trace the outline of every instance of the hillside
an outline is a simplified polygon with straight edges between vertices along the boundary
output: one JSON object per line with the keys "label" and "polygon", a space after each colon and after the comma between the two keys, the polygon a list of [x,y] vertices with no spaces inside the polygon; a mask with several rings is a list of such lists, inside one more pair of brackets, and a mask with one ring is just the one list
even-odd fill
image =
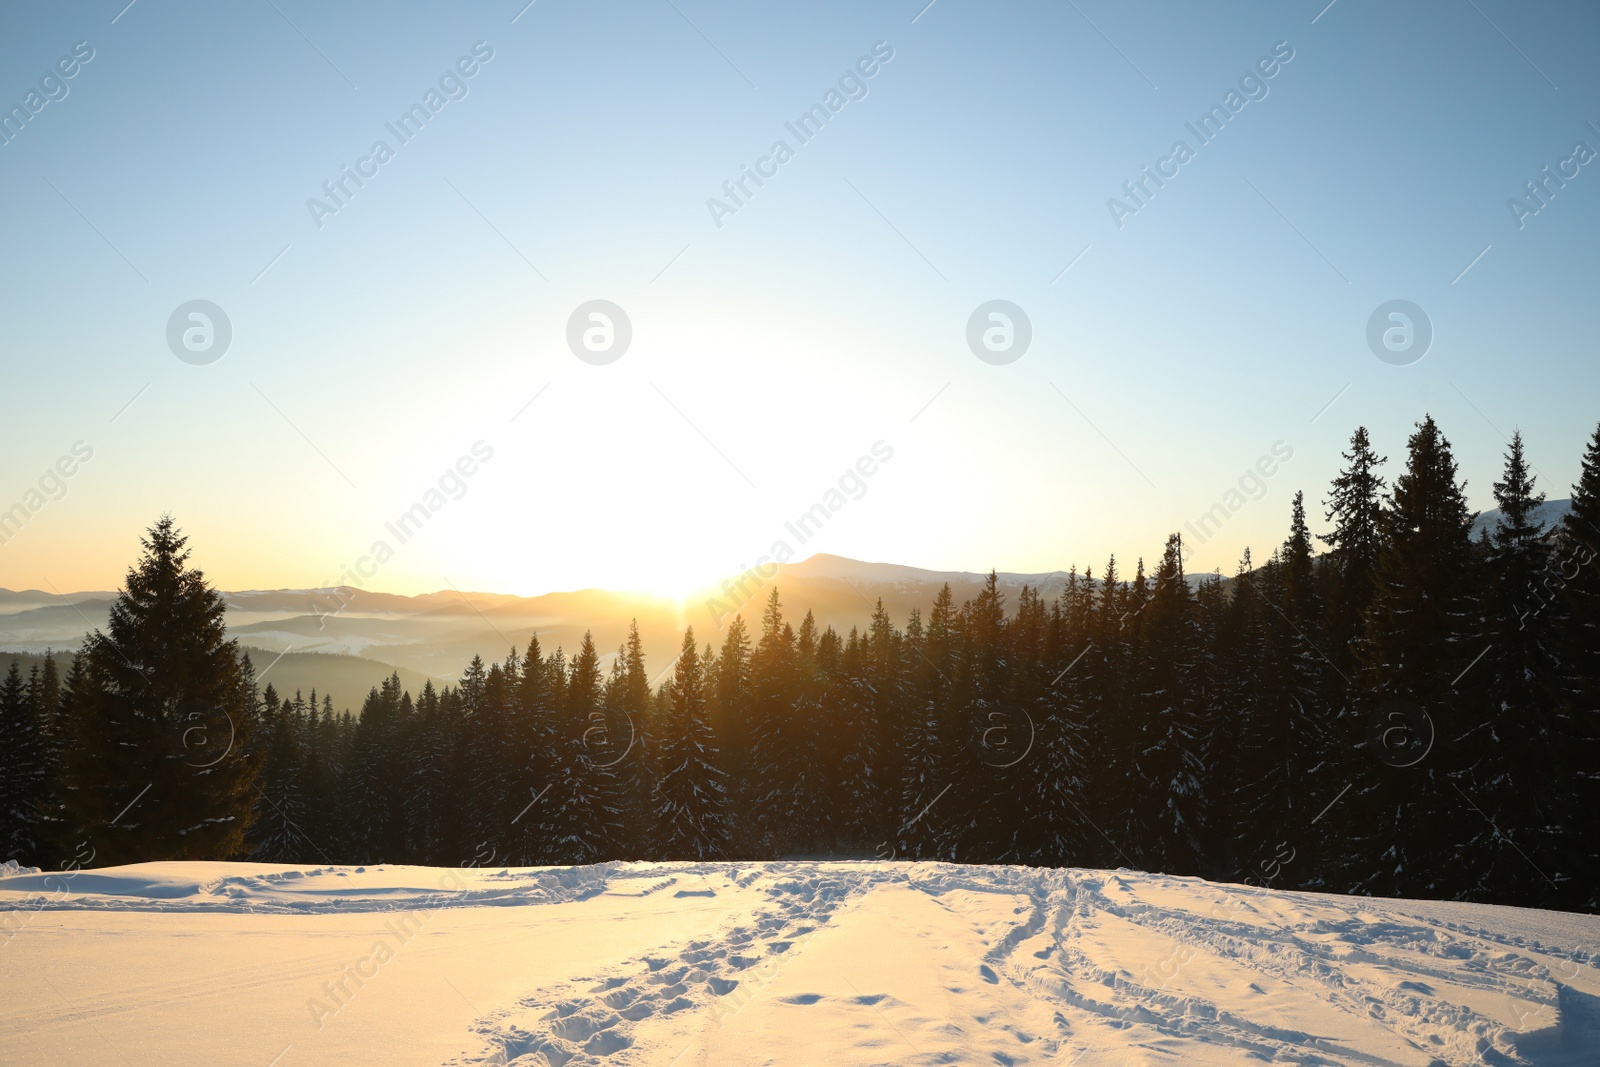
{"label": "hillside", "polygon": [[789,862],[746,864],[611,864],[573,868],[290,867],[236,863],[161,863],[57,875],[0,876],[0,907],[12,910],[0,973],[0,1040],[12,1065],[121,1062],[183,1067],[229,1063],[307,1067],[322,1064],[708,1065],[917,1064],[1098,1066],[1283,1063],[1409,1067],[1593,1064],[1600,1044],[1600,918],[1486,906],[1294,893],[1134,872],[878,862]]}

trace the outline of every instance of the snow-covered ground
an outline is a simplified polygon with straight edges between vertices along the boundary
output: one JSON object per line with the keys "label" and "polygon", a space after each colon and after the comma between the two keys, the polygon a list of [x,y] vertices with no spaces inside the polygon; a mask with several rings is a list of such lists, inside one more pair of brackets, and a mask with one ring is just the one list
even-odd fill
{"label": "snow-covered ground", "polygon": [[1287,1063],[1385,1065],[1600,1064],[1600,918],[1494,907],[1285,893],[1142,873],[894,863],[630,864],[507,870],[165,863],[57,874],[0,875],[0,1064],[254,1065],[365,1064],[794,1064],[1170,1065]]}

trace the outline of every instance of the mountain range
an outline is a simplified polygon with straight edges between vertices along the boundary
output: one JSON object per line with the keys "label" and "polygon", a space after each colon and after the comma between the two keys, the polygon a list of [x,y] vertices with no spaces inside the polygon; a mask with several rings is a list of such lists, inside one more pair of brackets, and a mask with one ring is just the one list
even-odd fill
{"label": "mountain range", "polygon": [[[941,571],[820,554],[779,567],[769,579],[733,579],[675,602],[654,594],[588,589],[525,597],[502,593],[446,591],[410,596],[353,588],[224,591],[229,631],[250,653],[259,679],[285,693],[332,694],[336,708],[358,708],[368,689],[397,671],[405,687],[416,693],[427,679],[452,684],[474,655],[501,660],[513,646],[524,652],[534,632],[547,652],[558,646],[572,652],[589,630],[603,656],[618,648],[636,620],[651,671],[666,672],[681,643],[684,629],[692,625],[700,642],[718,644],[734,614],[741,614],[754,636],[769,588],[778,587],[787,619],[797,622],[810,610],[820,626],[866,628],[878,600],[901,627],[914,607],[926,614],[943,584],[949,584],[957,604],[976,595],[987,575],[975,572]],[[75,651],[85,633],[104,624],[114,591],[91,591],[67,594],[0,589],[0,665],[16,657],[25,671],[47,648]],[[1048,601],[1064,590],[1070,573],[1061,571],[996,575],[1010,605],[1024,585],[1036,590]],[[1548,501],[1538,517],[1551,526],[1568,510],[1569,500]],[[1497,510],[1479,515],[1473,537],[1497,520]],[[1211,576],[1190,575],[1192,585]]]}

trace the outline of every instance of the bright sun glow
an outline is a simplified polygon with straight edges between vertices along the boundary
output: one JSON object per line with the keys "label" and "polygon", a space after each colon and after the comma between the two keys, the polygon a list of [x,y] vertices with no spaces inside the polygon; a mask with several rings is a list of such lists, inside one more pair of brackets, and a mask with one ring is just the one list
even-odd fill
{"label": "bright sun glow", "polygon": [[694,551],[692,546],[679,546],[670,551],[653,554],[651,558],[638,560],[628,569],[632,572],[620,587],[650,595],[675,604],[682,604],[718,584],[726,567],[719,569]]}

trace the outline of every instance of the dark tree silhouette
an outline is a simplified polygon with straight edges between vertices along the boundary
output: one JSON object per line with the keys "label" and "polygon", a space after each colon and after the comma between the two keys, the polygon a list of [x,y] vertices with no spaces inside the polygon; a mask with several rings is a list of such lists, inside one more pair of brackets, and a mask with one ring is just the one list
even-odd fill
{"label": "dark tree silhouette", "polygon": [[111,606],[107,631],[90,634],[81,650],[66,707],[63,792],[69,819],[68,836],[89,840],[102,863],[158,859],[222,859],[241,853],[250,827],[261,755],[256,746],[257,706],[249,660],[225,634],[223,601],[198,570],[187,567],[186,541],[169,517],[162,517],[143,538],[144,556],[128,573],[123,588]]}

